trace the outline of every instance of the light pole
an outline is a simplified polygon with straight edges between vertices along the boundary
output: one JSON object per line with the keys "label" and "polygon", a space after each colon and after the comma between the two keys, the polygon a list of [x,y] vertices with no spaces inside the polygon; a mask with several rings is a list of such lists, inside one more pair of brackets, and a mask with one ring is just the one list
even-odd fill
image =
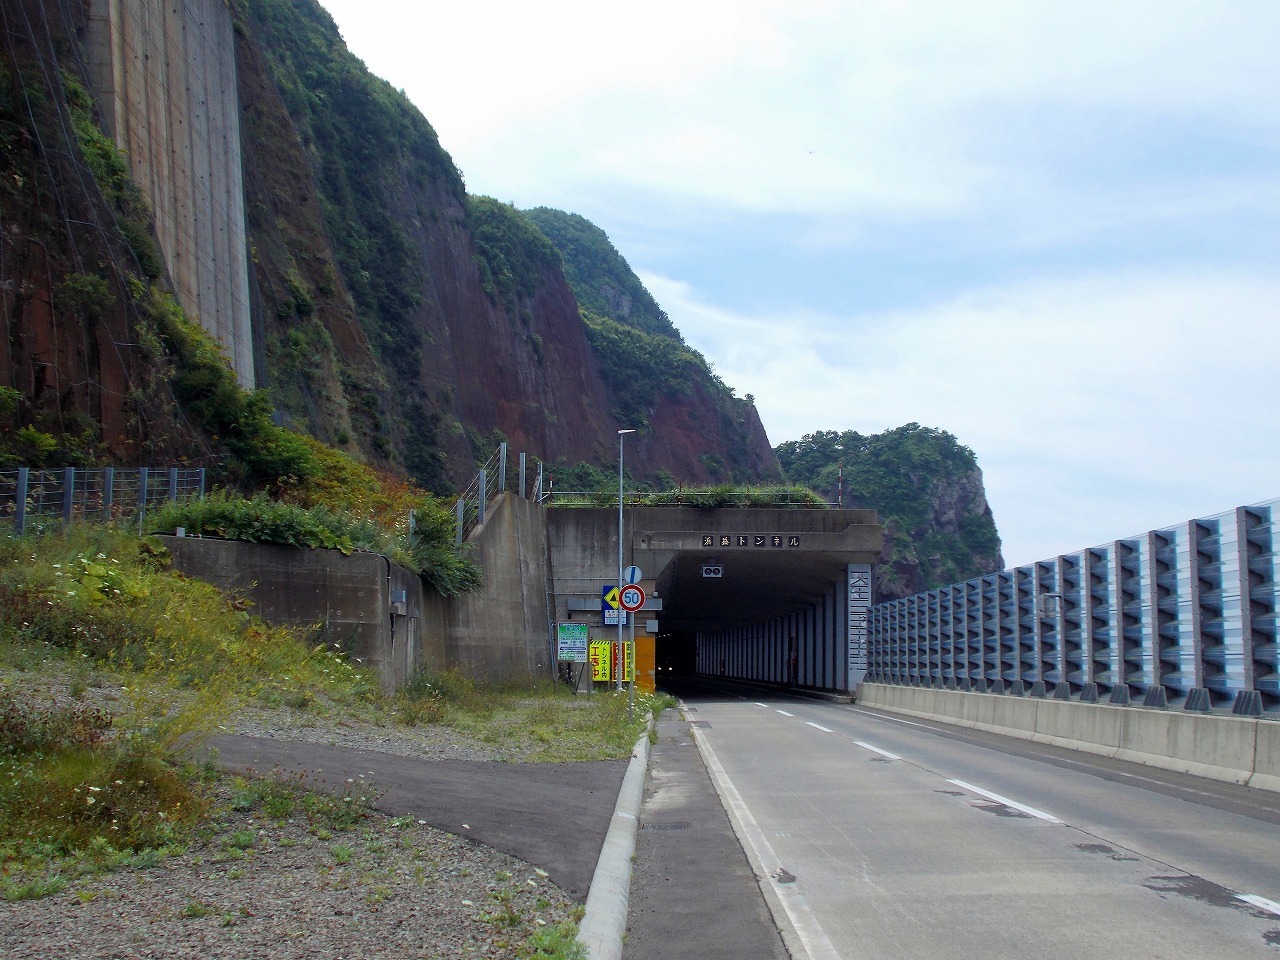
{"label": "light pole", "polygon": [[[618,429],[619,440],[618,535],[618,559],[616,587],[620,592],[623,582],[623,536],[624,532],[623,521],[623,448],[625,435],[636,432],[635,429]],[[621,693],[623,685],[623,618],[625,614],[619,602],[617,619],[618,633],[616,663],[616,690]]]}

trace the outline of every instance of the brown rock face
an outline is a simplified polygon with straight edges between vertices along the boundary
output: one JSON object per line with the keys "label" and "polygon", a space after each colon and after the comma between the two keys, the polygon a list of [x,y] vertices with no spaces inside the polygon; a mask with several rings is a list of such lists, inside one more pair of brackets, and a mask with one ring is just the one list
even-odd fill
{"label": "brown rock face", "polygon": [[[565,275],[554,258],[531,268],[518,238],[505,249],[519,275],[513,288],[498,289],[460,176],[419,113],[347,52],[331,20],[313,0],[249,0],[236,6],[234,68],[238,78],[255,368],[284,422],[379,465],[398,465],[440,494],[466,484],[499,439],[542,459],[609,466],[617,455],[615,406]],[[13,386],[24,396],[9,430],[28,425],[76,439],[79,459],[133,463],[217,456],[217,441],[182,421],[129,291],[129,277],[157,276],[137,258],[137,237],[124,237],[112,199],[96,186],[76,143],[68,140],[67,96],[56,78],[77,69],[73,53],[84,34],[83,5],[6,0],[0,6],[9,58],[0,92],[0,324],[0,386]],[[712,397],[700,380],[684,396],[661,397],[629,453],[628,466],[638,477],[666,473],[687,484],[779,476],[777,464],[752,404]],[[39,100],[48,115],[26,117],[21,82],[11,65],[43,83]],[[164,157],[126,158],[158,164]]]}
{"label": "brown rock face", "polygon": [[136,309],[127,296],[126,277],[138,270],[132,253],[120,236],[112,203],[97,186],[76,142],[66,136],[71,128],[62,60],[65,39],[84,27],[77,4],[50,9],[38,0],[7,0],[0,8],[3,54],[0,64],[0,385],[17,390],[22,397],[10,422],[0,424],[3,433],[29,426],[64,441],[48,465],[109,460],[124,465],[199,457],[204,452],[194,432],[173,417],[172,399],[146,368],[139,345]]}

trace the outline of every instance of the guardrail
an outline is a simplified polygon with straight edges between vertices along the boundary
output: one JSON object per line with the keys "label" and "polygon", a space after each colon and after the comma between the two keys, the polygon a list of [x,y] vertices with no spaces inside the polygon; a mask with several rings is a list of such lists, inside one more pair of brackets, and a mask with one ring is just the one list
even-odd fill
{"label": "guardrail", "polygon": [[[509,470],[508,445],[504,442],[498,447],[455,503],[455,543],[459,546],[473,530],[484,522],[489,503],[502,492],[511,492],[549,507],[588,507],[617,506],[619,494],[616,490],[579,491],[554,490],[551,486],[543,461],[534,459],[532,472],[527,454],[520,452],[516,471]],[[622,494],[624,504],[636,506],[711,508],[835,509],[841,505],[817,500],[806,488],[779,486],[740,489],[708,488],[683,488],[666,491],[630,491]]]}
{"label": "guardrail", "polygon": [[16,535],[22,535],[36,521],[54,520],[63,525],[73,522],[95,521],[106,522],[136,517],[141,528],[148,509],[161,503],[193,496],[204,498],[206,475],[204,468],[72,468],[50,470],[21,467],[0,471],[0,519],[9,519]]}

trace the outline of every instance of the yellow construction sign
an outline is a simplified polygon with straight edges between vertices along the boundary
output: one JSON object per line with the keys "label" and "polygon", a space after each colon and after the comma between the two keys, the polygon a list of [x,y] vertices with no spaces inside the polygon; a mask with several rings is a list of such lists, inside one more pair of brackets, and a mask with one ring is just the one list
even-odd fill
{"label": "yellow construction sign", "polygon": [[[589,659],[591,666],[591,674],[593,682],[614,682],[617,675],[614,669],[614,663],[617,658],[616,654],[617,642],[592,642],[589,646]],[[622,645],[623,649],[624,669],[622,673],[622,682],[630,682],[634,675],[634,654],[631,643],[625,642]]]}

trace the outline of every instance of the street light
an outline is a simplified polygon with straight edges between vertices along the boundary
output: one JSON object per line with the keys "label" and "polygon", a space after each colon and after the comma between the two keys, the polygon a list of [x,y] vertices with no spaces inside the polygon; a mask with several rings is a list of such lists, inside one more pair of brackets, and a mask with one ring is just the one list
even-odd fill
{"label": "street light", "polygon": [[[619,442],[618,543],[617,589],[621,590],[623,583],[623,475],[623,448],[625,435],[636,432],[636,429],[618,429]],[[617,622],[618,629],[617,654],[617,667],[616,689],[621,692],[623,684],[623,618],[625,614],[619,603]]]}

